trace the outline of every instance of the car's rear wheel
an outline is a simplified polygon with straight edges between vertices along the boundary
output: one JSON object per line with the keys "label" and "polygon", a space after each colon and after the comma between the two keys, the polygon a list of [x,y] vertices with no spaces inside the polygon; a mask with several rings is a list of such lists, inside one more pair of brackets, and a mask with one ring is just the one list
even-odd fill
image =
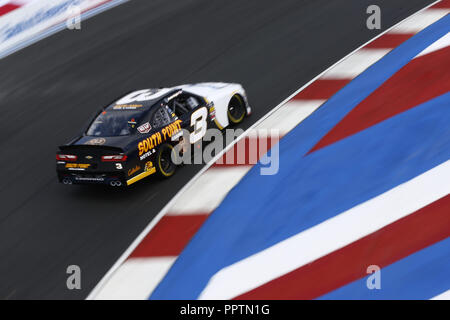
{"label": "car's rear wheel", "polygon": [[246,108],[245,103],[243,99],[239,94],[235,94],[231,99],[228,106],[228,117],[231,123],[234,124],[238,124],[242,122],[246,114]]}
{"label": "car's rear wheel", "polygon": [[175,172],[176,170],[176,165],[172,160],[172,153],[174,149],[173,145],[168,144],[164,144],[159,147],[156,157],[157,162],[156,165],[157,172],[158,176],[164,178],[168,178],[172,176]]}

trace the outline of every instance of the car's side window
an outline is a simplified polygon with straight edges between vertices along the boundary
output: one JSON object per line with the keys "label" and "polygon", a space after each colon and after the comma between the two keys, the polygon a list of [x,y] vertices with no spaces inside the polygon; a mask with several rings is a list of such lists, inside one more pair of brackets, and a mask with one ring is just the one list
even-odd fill
{"label": "car's side window", "polygon": [[169,105],[172,110],[174,110],[175,114],[179,117],[181,117],[184,115],[188,115],[200,105],[198,98],[188,94],[182,94],[177,97],[171,101]]}
{"label": "car's side window", "polygon": [[185,104],[186,104],[187,108],[188,107],[192,110],[196,109],[200,104],[197,98],[192,96],[189,96],[186,100]]}
{"label": "car's side window", "polygon": [[172,117],[168,114],[168,112],[164,106],[160,106],[154,113],[151,120],[151,123],[154,128],[161,128],[171,123],[171,121]]}

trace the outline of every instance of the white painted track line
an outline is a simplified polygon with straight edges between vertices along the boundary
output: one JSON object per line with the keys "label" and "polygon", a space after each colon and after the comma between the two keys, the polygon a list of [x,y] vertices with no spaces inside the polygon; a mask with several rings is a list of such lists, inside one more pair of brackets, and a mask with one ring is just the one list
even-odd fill
{"label": "white painted track line", "polygon": [[280,108],[275,112],[265,121],[256,126],[253,131],[254,132],[258,130],[265,130],[269,131],[275,129],[279,130],[280,136],[284,136],[306,118],[327,100],[291,100]]}
{"label": "white painted track line", "polygon": [[[98,293],[96,297],[97,300],[144,300],[148,298],[151,292],[155,289],[159,282],[168,271],[176,259],[176,257],[153,257],[151,258],[135,258],[126,260],[121,267],[115,274],[115,275]],[[125,282],[127,285],[123,286]]]}
{"label": "white painted track line", "polygon": [[323,79],[352,79],[354,78],[363,72],[369,67],[379,60],[389,52],[392,50],[390,49],[367,49],[367,48],[359,51],[349,57],[337,66],[324,74]]}
{"label": "white painted track line", "polygon": [[189,189],[181,195],[170,210],[169,213],[171,215],[209,213],[213,211],[221,202],[226,195],[242,178],[252,166],[237,166],[235,167],[214,167],[209,169],[192,184]]}
{"label": "white painted track line", "polygon": [[429,26],[443,17],[448,13],[448,9],[428,9],[428,10],[421,12],[414,16],[413,16],[391,30],[390,33],[401,34],[406,34],[417,33]]}
{"label": "white painted track line", "polygon": [[431,300],[450,300],[450,290],[447,291],[439,295],[432,298]]}
{"label": "white painted track line", "polygon": [[416,58],[422,56],[426,55],[444,48],[448,46],[450,46],[450,32],[448,32],[448,33],[430,46],[426,48],[426,49],[416,56]]}

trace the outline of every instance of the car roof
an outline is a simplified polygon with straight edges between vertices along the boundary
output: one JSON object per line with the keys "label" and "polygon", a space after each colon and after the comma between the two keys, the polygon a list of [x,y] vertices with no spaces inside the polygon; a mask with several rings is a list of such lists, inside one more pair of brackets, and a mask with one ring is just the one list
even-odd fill
{"label": "car roof", "polygon": [[107,111],[118,110],[116,111],[125,110],[138,110],[147,111],[153,107],[155,103],[159,101],[165,97],[170,95],[180,90],[181,89],[167,88],[156,88],[151,89],[146,89],[134,91],[125,95],[114,102],[104,109]]}

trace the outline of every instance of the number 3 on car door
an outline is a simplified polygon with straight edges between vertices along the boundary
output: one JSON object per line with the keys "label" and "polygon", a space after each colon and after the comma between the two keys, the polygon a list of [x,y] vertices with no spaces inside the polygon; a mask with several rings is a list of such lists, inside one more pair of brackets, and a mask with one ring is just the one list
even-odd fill
{"label": "number 3 on car door", "polygon": [[207,128],[207,118],[208,114],[206,106],[201,108],[192,113],[191,118],[191,127],[194,127],[194,131],[190,134],[190,143],[193,144],[202,139],[205,134],[206,134]]}

